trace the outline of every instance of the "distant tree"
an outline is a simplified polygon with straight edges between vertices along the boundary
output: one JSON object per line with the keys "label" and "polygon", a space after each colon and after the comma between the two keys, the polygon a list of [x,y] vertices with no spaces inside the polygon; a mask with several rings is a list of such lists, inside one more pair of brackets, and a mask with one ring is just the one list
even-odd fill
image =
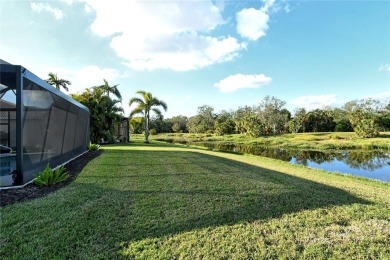
{"label": "distant tree", "polygon": [[335,108],[327,107],[323,110],[327,111],[327,114],[332,116],[331,117],[333,118],[333,122],[336,124],[334,130],[334,131],[339,132],[352,132],[353,130],[353,128],[349,120],[348,116],[347,111],[341,108]]}
{"label": "distant tree", "polygon": [[390,131],[390,101],[387,105],[383,105],[383,107],[379,112],[377,118],[377,123],[381,131]]}
{"label": "distant tree", "polygon": [[272,96],[266,96],[260,103],[258,107],[260,115],[261,120],[264,125],[266,135],[267,134],[273,133],[274,135],[278,133],[282,133],[285,128],[286,128],[291,115],[284,107],[286,102]]}
{"label": "distant tree", "polygon": [[203,124],[203,119],[200,115],[196,115],[194,116],[193,116],[188,119],[187,126],[186,126],[190,134],[191,133],[205,133],[206,131],[206,129]]}
{"label": "distant tree", "polygon": [[156,133],[171,133],[172,131],[172,124],[168,119],[164,119],[164,117],[160,115],[155,115],[151,117],[150,122],[150,129],[154,129]]}
{"label": "distant tree", "polygon": [[384,111],[380,113],[377,118],[378,125],[382,132],[383,131],[390,131],[390,112],[388,112]]}
{"label": "distant tree", "polygon": [[52,72],[51,72],[49,73],[48,74],[49,78],[45,80],[48,83],[53,86],[57,89],[60,90],[61,87],[67,91],[69,91],[68,87],[66,86],[71,85],[71,82],[65,79],[62,79],[58,78],[57,74]]}
{"label": "distant tree", "polygon": [[288,123],[291,119],[292,117],[290,111],[285,108],[284,108],[280,111],[281,117],[282,115],[282,120],[279,131],[281,132],[279,133],[287,133],[289,128]]}
{"label": "distant tree", "polygon": [[71,97],[84,105],[89,108],[90,112],[90,138],[91,142],[96,143],[100,143],[102,138],[106,141],[114,141],[115,136],[115,132],[114,125],[122,120],[123,116],[123,109],[119,106],[120,102],[119,100],[112,99],[104,93],[102,89],[95,87],[87,88],[84,92],[75,94],[71,94]]}
{"label": "distant tree", "polygon": [[296,121],[293,119],[291,119],[288,123],[288,128],[290,133],[298,133],[299,129],[299,127],[297,125]]}
{"label": "distant tree", "polygon": [[213,121],[221,123],[225,121],[232,120],[233,120],[234,112],[232,111],[228,112],[230,111],[223,110],[222,111],[216,114],[215,115],[215,120]]}
{"label": "distant tree", "polygon": [[182,115],[177,115],[179,116],[175,116],[167,120],[171,123],[172,127],[172,129],[171,130],[176,133],[180,133],[179,132],[183,133],[188,132],[187,126],[188,120],[188,118],[187,117]]}
{"label": "distant tree", "polygon": [[104,93],[108,96],[111,94],[112,94],[116,97],[121,101],[122,101],[122,97],[120,92],[118,88],[119,84],[112,86],[109,85],[107,80],[103,78],[104,84],[96,87],[102,89]]}
{"label": "distant tree", "polygon": [[158,115],[162,115],[161,111],[156,107],[162,107],[166,112],[167,110],[167,104],[163,101],[158,99],[152,95],[152,93],[140,90],[135,93],[141,95],[141,98],[137,97],[130,98],[129,105],[130,107],[133,103],[137,104],[137,107],[132,110],[134,111],[131,111],[130,116],[132,116],[136,114],[143,114],[145,122],[145,143],[149,143],[149,133],[150,115],[151,111],[152,111]]}
{"label": "distant tree", "polygon": [[314,109],[316,110],[309,111],[307,114],[307,122],[306,131],[309,132],[333,132],[336,125],[336,124],[333,120],[332,114],[327,110],[319,109]]}
{"label": "distant tree", "polygon": [[290,121],[292,122],[290,125],[290,131],[296,133],[301,132],[305,132],[306,128],[307,120],[307,113],[305,108],[296,108],[294,111],[294,118]]}
{"label": "distant tree", "polygon": [[247,106],[243,108],[239,108],[234,114],[236,131],[242,134],[245,134],[254,137],[258,137],[265,134],[265,128],[264,124],[260,118],[259,114],[256,108],[252,108]]}
{"label": "distant tree", "polygon": [[264,124],[259,117],[259,116],[253,113],[251,114],[247,114],[240,123],[242,128],[245,129],[245,134],[246,134],[252,137],[258,137],[264,134],[265,132],[265,128]]}
{"label": "distant tree", "polygon": [[378,136],[379,134],[378,128],[374,120],[372,119],[363,119],[355,126],[354,130],[356,134],[360,137],[365,138],[372,138]]}
{"label": "distant tree", "polygon": [[131,132],[135,134],[141,134],[144,128],[144,117],[131,117],[129,120],[130,128]]}
{"label": "distant tree", "polygon": [[353,128],[349,120],[347,119],[341,119],[337,124],[336,122],[335,131],[338,132],[352,132],[353,130]]}
{"label": "distant tree", "polygon": [[205,105],[198,107],[197,115],[189,118],[188,120],[187,127],[189,132],[192,133],[212,133],[214,130],[214,126],[216,114],[215,116],[214,112],[214,108],[208,105]]}
{"label": "distant tree", "polygon": [[233,134],[235,130],[235,123],[233,119],[233,113],[224,110],[222,111],[216,115],[216,117],[214,125],[214,132],[216,135],[220,135]]}
{"label": "distant tree", "polygon": [[347,102],[344,106],[344,108],[348,113],[349,120],[353,127],[355,132],[359,137],[366,138],[370,138],[375,137],[379,135],[378,117],[380,111],[383,110],[383,105],[378,100],[369,98],[368,99],[364,99]]}
{"label": "distant tree", "polygon": [[214,113],[214,108],[208,105],[204,105],[199,107],[198,108],[198,115],[200,115],[202,120],[201,120],[204,130],[203,132],[213,132],[214,128],[215,119],[216,115]]}
{"label": "distant tree", "polygon": [[254,109],[248,106],[244,106],[246,107],[240,107],[235,111],[234,111],[232,115],[235,123],[235,131],[236,133],[245,134],[246,132],[246,128],[245,130],[244,125],[245,117],[253,113],[254,113]]}

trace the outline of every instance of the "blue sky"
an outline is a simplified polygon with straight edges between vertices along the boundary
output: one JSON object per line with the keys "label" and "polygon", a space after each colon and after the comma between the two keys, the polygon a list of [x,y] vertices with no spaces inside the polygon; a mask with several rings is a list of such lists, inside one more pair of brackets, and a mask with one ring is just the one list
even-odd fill
{"label": "blue sky", "polygon": [[167,0],[140,1],[122,0],[99,1],[95,0],[54,0],[50,1],[0,0],[0,42],[1,58],[13,64],[23,65],[42,78],[46,79],[48,72],[56,72],[58,76],[71,81],[70,92],[77,92],[89,87],[102,84],[105,77],[111,85],[118,84],[123,97],[123,106],[127,116],[130,110],[127,102],[140,89],[150,91],[169,105],[166,117],[182,114],[188,116],[196,115],[197,107],[205,104],[213,106],[216,111],[234,109],[240,106],[255,105],[267,95],[275,96],[287,102],[287,107],[291,112],[295,107],[320,108],[327,105],[339,106],[347,101],[368,97],[379,98],[384,101],[390,100],[390,1],[321,1],[253,0],[249,1]]}

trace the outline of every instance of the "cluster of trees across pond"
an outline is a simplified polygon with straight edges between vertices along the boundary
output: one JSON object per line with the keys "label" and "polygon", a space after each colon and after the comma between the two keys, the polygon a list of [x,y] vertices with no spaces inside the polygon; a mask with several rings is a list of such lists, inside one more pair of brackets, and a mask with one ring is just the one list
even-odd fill
{"label": "cluster of trees across pond", "polygon": [[[213,106],[205,105],[199,107],[196,115],[191,117],[180,115],[165,119],[158,107],[167,110],[167,104],[153,96],[150,92],[136,91],[140,97],[131,98],[128,105],[137,104],[130,115],[129,121],[132,133],[145,133],[145,139],[147,143],[149,134],[164,133],[206,133],[220,135],[239,133],[255,137],[288,133],[317,132],[342,132],[355,131],[358,136],[364,138],[370,138],[378,136],[380,131],[390,131],[390,102],[386,103],[370,98],[347,102],[340,108],[330,107],[308,111],[304,108],[296,108],[292,113],[285,107],[286,102],[272,96],[266,96],[258,105],[241,107],[235,110],[215,112]],[[114,139],[116,126],[123,119],[122,97],[116,85],[112,86],[105,80],[103,85],[87,88],[84,92],[70,95],[71,97],[85,105],[90,109],[90,132],[92,142],[97,143],[102,139],[110,141]],[[58,89],[62,88],[66,89],[71,82],[58,78],[56,74],[50,72],[46,81]],[[136,117],[137,113],[143,116]]]}
{"label": "cluster of trees across pond", "polygon": [[[162,133],[207,133],[221,135],[237,133],[249,135],[253,137],[257,137],[265,135],[273,135],[285,133],[320,132],[344,132],[355,131],[358,136],[366,138],[374,137],[378,135],[380,131],[390,131],[390,102],[387,104],[374,99],[366,99],[351,101],[345,104],[340,108],[329,107],[308,111],[304,108],[296,108],[292,113],[284,107],[287,103],[275,97],[267,96],[256,106],[251,106],[240,107],[235,110],[215,112],[213,106],[205,105],[199,107],[196,115],[191,117],[181,115],[166,119],[160,116],[155,116],[150,119],[150,130],[151,134]],[[132,133],[142,133],[144,130],[144,119],[141,117],[132,117],[130,123]]]}

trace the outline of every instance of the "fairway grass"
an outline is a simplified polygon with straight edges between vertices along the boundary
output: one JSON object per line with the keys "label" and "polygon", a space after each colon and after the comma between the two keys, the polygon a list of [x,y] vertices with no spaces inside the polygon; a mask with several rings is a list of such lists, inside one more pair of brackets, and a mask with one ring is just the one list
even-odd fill
{"label": "fairway grass", "polygon": [[215,152],[200,148],[154,142],[147,145],[137,141],[127,145],[105,146],[103,154],[89,163],[73,183],[43,198],[7,206],[0,209],[0,259],[111,259],[115,258],[144,259],[263,259],[283,258],[288,259],[310,258],[316,259],[390,259],[390,185],[382,182],[317,170],[272,159],[254,156]]}

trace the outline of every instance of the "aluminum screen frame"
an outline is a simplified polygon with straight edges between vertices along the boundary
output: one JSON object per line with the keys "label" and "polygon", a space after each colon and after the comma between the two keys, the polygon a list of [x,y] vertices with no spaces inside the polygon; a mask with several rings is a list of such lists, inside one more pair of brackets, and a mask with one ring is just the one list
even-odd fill
{"label": "aluminum screen frame", "polygon": [[47,83],[22,66],[6,64],[0,64],[0,83],[16,91],[16,167],[12,177],[12,184],[0,181],[0,186],[15,186],[27,183],[34,179],[36,174],[44,169],[48,163],[53,168],[66,162],[80,155],[88,150],[89,140],[89,109]]}

